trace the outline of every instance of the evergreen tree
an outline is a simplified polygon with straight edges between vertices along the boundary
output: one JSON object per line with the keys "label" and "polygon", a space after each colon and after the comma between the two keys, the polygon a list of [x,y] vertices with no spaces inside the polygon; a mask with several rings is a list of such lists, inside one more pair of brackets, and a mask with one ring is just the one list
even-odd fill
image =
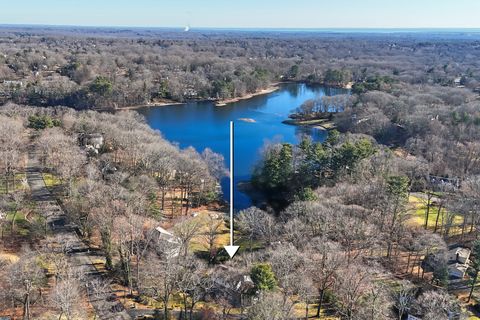
{"label": "evergreen tree", "polygon": [[257,264],[252,268],[251,272],[251,276],[252,280],[255,284],[256,288],[263,291],[268,291],[274,289],[277,285],[277,281],[270,265],[268,264]]}

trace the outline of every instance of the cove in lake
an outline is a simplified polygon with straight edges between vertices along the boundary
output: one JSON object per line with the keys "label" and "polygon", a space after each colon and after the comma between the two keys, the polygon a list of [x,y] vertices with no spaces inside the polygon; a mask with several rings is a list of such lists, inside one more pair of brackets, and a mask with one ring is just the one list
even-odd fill
{"label": "cove in lake", "polygon": [[[206,147],[224,156],[226,165],[229,163],[229,121],[235,121],[235,139],[234,152],[235,162],[234,183],[234,204],[236,211],[252,206],[252,200],[248,195],[238,190],[237,183],[249,181],[254,168],[261,156],[262,147],[269,142],[277,142],[298,143],[303,135],[308,135],[315,141],[323,142],[327,136],[327,131],[311,127],[286,125],[282,123],[292,111],[308,99],[312,99],[327,95],[345,94],[349,90],[334,88],[329,88],[298,83],[283,84],[275,92],[232,103],[222,107],[217,107],[211,102],[194,102],[178,105],[142,108],[137,111],[145,116],[147,123],[154,129],[160,130],[164,137],[184,148],[191,146],[201,153]],[[228,201],[229,189],[228,177],[221,181],[224,200]]]}

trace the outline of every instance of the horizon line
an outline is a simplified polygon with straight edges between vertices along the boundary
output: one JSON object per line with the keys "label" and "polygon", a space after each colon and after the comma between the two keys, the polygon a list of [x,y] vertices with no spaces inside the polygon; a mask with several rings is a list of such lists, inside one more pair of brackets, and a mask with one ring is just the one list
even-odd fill
{"label": "horizon line", "polygon": [[[199,26],[197,27],[189,25],[190,31],[214,30],[237,31],[302,31],[306,32],[311,31],[322,31],[326,32],[333,31],[341,32],[350,31],[357,32],[362,31],[367,32],[371,31],[396,32],[423,32],[427,31],[448,32],[480,32],[480,27],[217,27]],[[10,23],[0,23],[0,28],[9,27],[34,27],[67,28],[80,28],[117,29],[121,28],[128,29],[182,29],[187,26],[142,26],[136,25],[132,26],[124,25],[78,25],[60,24]]]}

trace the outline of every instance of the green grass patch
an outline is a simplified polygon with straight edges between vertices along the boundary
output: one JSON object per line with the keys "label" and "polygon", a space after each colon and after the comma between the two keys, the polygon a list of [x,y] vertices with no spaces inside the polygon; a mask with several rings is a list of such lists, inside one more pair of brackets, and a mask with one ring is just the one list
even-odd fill
{"label": "green grass patch", "polygon": [[[26,174],[24,173],[16,173],[15,175],[15,179],[11,178],[8,179],[8,189],[9,193],[16,191],[24,190],[27,189],[27,184],[25,183],[26,179]],[[1,177],[0,180],[0,194],[6,194],[7,192],[7,187],[5,177]],[[13,184],[15,180],[15,187]]]}
{"label": "green grass patch", "polygon": [[[425,201],[419,197],[411,196],[409,198],[409,202],[412,207],[409,223],[419,226],[424,226],[425,224],[426,211],[427,207]],[[445,226],[448,222],[449,216],[451,213],[444,208],[442,208],[439,213],[438,206],[431,205],[429,211],[427,228],[433,230],[435,226],[438,216],[438,221],[437,230]],[[450,230],[450,234],[454,234],[461,231],[461,227],[457,227],[463,224],[464,218],[460,215],[454,214],[452,221],[452,226]]]}
{"label": "green grass patch", "polygon": [[[29,211],[28,220],[25,216],[24,212],[18,210],[16,214],[11,210],[7,215],[7,224],[3,227],[4,235],[19,236],[27,240],[33,239],[38,236],[45,236],[45,218],[38,214],[33,213]],[[13,224],[13,230],[11,229]]]}
{"label": "green grass patch", "polygon": [[50,173],[43,173],[43,179],[45,183],[46,186],[50,188],[51,187],[53,187],[61,185],[61,180],[56,176]]}
{"label": "green grass patch", "polygon": [[[223,215],[222,213],[205,210],[197,213],[199,214],[193,219],[199,222],[201,226],[200,231],[198,236],[194,237],[190,243],[189,248],[189,252],[196,254],[197,256],[205,259],[209,259],[208,244],[205,235],[208,231],[208,224],[213,222],[208,216],[213,213],[219,217],[213,221],[221,224],[217,232],[217,237],[215,243],[215,249],[217,253],[217,262],[224,261],[228,256],[225,250],[224,252],[224,246],[229,245],[230,241],[230,237],[229,224],[223,219]],[[234,232],[234,244],[240,246],[238,254],[245,252],[254,251],[264,248],[264,242],[255,240],[251,241],[247,238],[240,231],[236,230]]]}
{"label": "green grass patch", "polygon": [[[294,306],[293,310],[294,314],[297,318],[301,319],[305,318],[305,303],[296,303]],[[328,312],[327,313],[328,309],[322,308],[320,312],[321,318],[321,319],[326,320],[340,320],[340,318],[339,317],[327,316]],[[308,317],[318,319],[316,316],[317,312],[317,309],[318,305],[316,304],[309,304],[309,308]]]}
{"label": "green grass patch", "polygon": [[[28,236],[30,232],[29,226],[29,222],[25,219],[25,216],[20,212],[15,213],[10,211],[7,215],[7,221],[9,221],[9,225],[11,226],[13,221],[14,223],[14,227],[13,232],[20,235],[24,236]],[[6,228],[7,232],[12,231],[8,227]]]}

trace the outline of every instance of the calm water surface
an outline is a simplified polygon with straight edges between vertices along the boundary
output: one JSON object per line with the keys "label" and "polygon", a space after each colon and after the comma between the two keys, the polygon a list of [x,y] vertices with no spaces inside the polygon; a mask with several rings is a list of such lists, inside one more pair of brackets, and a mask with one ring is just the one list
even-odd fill
{"label": "calm water surface", "polygon": [[[229,121],[235,121],[235,146],[234,150],[235,164],[234,179],[235,183],[249,180],[253,169],[260,159],[262,147],[269,142],[283,142],[296,143],[304,135],[310,135],[314,141],[323,141],[326,137],[326,131],[308,127],[291,126],[282,123],[294,109],[307,100],[325,95],[346,94],[346,90],[292,83],[283,85],[278,91],[227,105],[223,107],[216,107],[210,102],[194,102],[185,104],[160,107],[151,107],[140,109],[139,112],[144,115],[147,121],[152,128],[160,130],[166,139],[178,143],[181,148],[192,146],[201,153],[207,147],[224,156],[226,165],[229,163]],[[237,210],[249,207],[252,203],[251,199],[235,187],[234,194],[235,207]],[[223,179],[222,184],[224,199],[228,201],[229,189],[228,179]],[[251,123],[240,120],[242,118],[255,120]]]}

